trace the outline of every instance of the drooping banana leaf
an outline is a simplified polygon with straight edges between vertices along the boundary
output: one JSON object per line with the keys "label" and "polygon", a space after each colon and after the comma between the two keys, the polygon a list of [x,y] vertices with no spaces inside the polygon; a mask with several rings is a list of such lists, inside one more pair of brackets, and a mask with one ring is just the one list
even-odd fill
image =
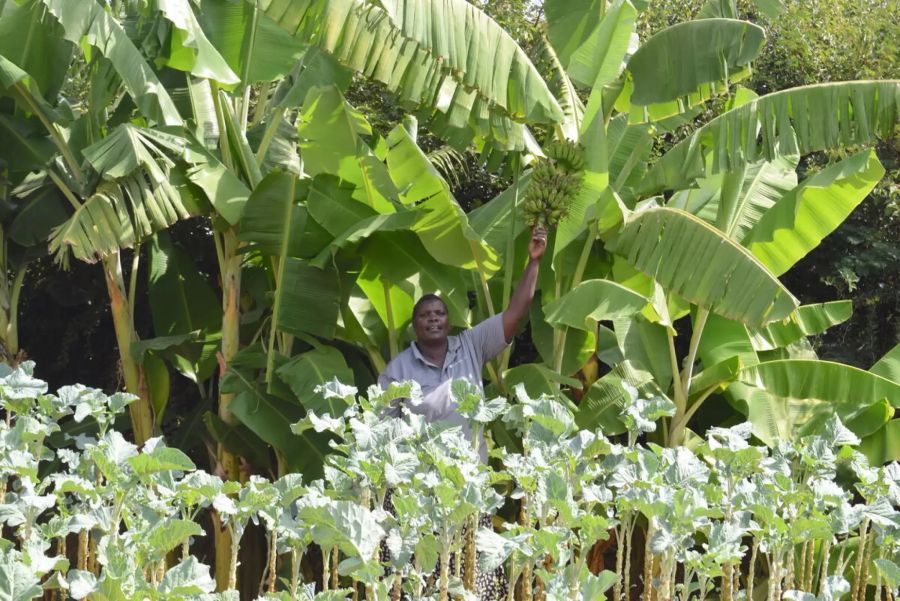
{"label": "drooping banana leaf", "polygon": [[119,127],[99,142],[84,150],[85,159],[107,180],[100,184],[93,195],[84,202],[66,222],[53,231],[50,248],[59,261],[67,261],[67,249],[78,259],[91,262],[119,249],[132,246],[152,234],[196,213],[196,205],[190,201],[190,193],[183,185],[181,190],[177,187],[178,173],[175,163],[158,149],[140,128],[126,124]]}
{"label": "drooping banana leaf", "polygon": [[42,168],[47,165],[53,155],[54,146],[46,136],[46,132],[37,119],[27,119],[12,115],[0,114],[0,136],[4,141],[0,156],[5,162],[8,172],[7,176],[15,185],[30,172]]}
{"label": "drooping banana leaf", "polygon": [[591,332],[596,331],[597,322],[632,316],[642,310],[648,302],[646,298],[619,284],[608,280],[588,280],[581,283],[558,299],[554,300],[544,307],[545,320],[555,327],[571,327]]}
{"label": "drooping banana leaf", "polygon": [[761,50],[766,35],[761,27],[745,21],[717,18],[683,22],[669,27],[657,33],[641,45],[628,61],[628,70],[633,77],[634,87],[631,97],[632,104],[645,105],[663,103],[686,97],[699,92],[703,97],[714,91],[717,83],[731,81],[746,75],[746,68]]}
{"label": "drooping banana leaf", "polygon": [[411,229],[416,233],[429,253],[439,262],[465,269],[480,271],[484,278],[488,279],[500,269],[498,253],[483,241],[469,224],[467,216],[452,195],[449,186],[402,126],[396,126],[387,137],[387,163],[391,178],[399,191],[402,203],[420,208],[419,217]]}
{"label": "drooping banana leaf", "polygon": [[654,137],[651,132],[651,128],[646,124],[628,124],[628,114],[619,114],[609,120],[607,127],[607,140],[609,156],[608,163],[611,184],[617,191],[621,191],[625,186],[633,186],[646,170],[646,163],[649,158],[654,142]]}
{"label": "drooping banana leaf", "polygon": [[481,135],[506,140],[511,119],[553,123],[562,117],[562,112],[540,75],[522,50],[502,28],[473,5],[463,0],[387,0],[377,4],[356,0],[262,0],[259,8],[293,36],[318,46],[332,54],[344,65],[384,83],[406,102],[434,109],[447,116],[445,125],[454,128],[472,128]]}
{"label": "drooping banana leaf", "polygon": [[635,365],[651,373],[656,383],[664,390],[668,390],[673,378],[672,362],[667,339],[666,327],[657,323],[653,323],[638,315],[633,317],[616,319],[613,323],[617,344],[621,351],[623,356],[627,358]]}
{"label": "drooping banana leaf", "polygon": [[754,327],[786,317],[796,308],[798,302],[771,273],[745,249],[725,237],[721,232],[690,214],[680,210],[668,208],[651,208],[632,214],[621,231],[607,243],[607,248],[623,256],[635,267],[654,278],[665,288],[692,302],[723,316],[740,321]]}
{"label": "drooping banana leaf", "polygon": [[564,65],[568,63],[572,55],[596,30],[603,16],[605,0],[546,0],[543,4],[544,15],[547,25],[547,34],[557,54]]}
{"label": "drooping banana leaf", "polygon": [[212,80],[227,86],[236,85],[240,80],[238,76],[229,66],[213,45],[208,40],[195,15],[190,0],[158,0],[157,6],[162,16],[173,24],[170,41],[169,54],[166,64],[170,67],[191,73],[196,76]]}
{"label": "drooping banana leaf", "polygon": [[[593,2],[589,12],[584,12],[580,2],[570,3],[554,2],[554,11],[547,10],[548,26],[552,40],[565,49],[570,43],[562,37],[563,33],[573,25],[578,29],[584,27],[587,34],[571,52],[567,52],[563,63],[572,79],[583,86],[590,88],[603,86],[615,80],[621,73],[624,67],[624,58],[632,46],[636,44],[635,27],[637,12],[629,0],[617,0],[606,8],[600,20],[596,23],[596,17],[601,14],[598,7]],[[567,11],[567,15],[556,15],[556,11]],[[572,23],[573,17],[581,17],[580,22]]]}
{"label": "drooping banana leaf", "polygon": [[34,78],[37,88],[44,98],[55,99],[65,81],[73,49],[72,43],[60,36],[54,19],[46,14],[40,0],[29,0],[23,3],[5,2],[0,7],[0,55],[4,56]]}
{"label": "drooping banana leaf", "polygon": [[847,365],[819,360],[778,360],[747,367],[741,372],[740,383],[732,386],[729,391],[746,402],[749,410],[748,417],[754,427],[754,433],[768,445],[778,438],[787,439],[796,433],[813,434],[831,414],[837,414],[846,425],[860,436],[870,435],[882,427],[893,414],[893,407],[900,404],[900,385],[879,376]]}
{"label": "drooping banana leaf", "polygon": [[299,120],[300,149],[305,171],[312,176],[324,173],[335,175],[355,186],[354,198],[367,204],[381,214],[396,211],[390,199],[397,197],[397,191],[385,167],[361,136],[372,136],[372,131],[364,116],[346,102],[338,90],[333,87],[315,88],[307,95]]}
{"label": "drooping banana leaf", "polygon": [[894,347],[869,369],[870,372],[897,383],[900,383],[900,343]]}
{"label": "drooping banana leaf", "polygon": [[308,46],[289,74],[281,80],[273,95],[272,102],[279,107],[288,108],[298,107],[302,105],[309,90],[315,87],[335,86],[340,92],[345,92],[352,80],[353,73],[339,64],[333,56],[314,46]]}
{"label": "drooping banana leaf", "polygon": [[68,217],[69,205],[57,187],[53,185],[43,184],[33,189],[23,190],[24,185],[14,190],[14,194],[23,205],[17,210],[12,222],[4,228],[8,239],[26,248],[44,247],[53,229],[66,221]]}
{"label": "drooping banana leaf", "polygon": [[245,86],[262,81],[273,81],[289,73],[304,50],[304,44],[290,35],[248,1],[232,2],[228,0],[203,0],[202,10],[197,12],[197,19],[210,42]]}
{"label": "drooping banana leaf", "polygon": [[655,163],[638,189],[641,194],[650,195],[666,189],[685,189],[698,177],[736,168],[743,164],[755,162],[763,158],[771,160],[778,155],[803,155],[816,151],[873,143],[876,139],[889,136],[897,124],[900,99],[900,80],[827,83],[790,89],[763,96],[718,116],[671,149]]}
{"label": "drooping banana leaf", "polygon": [[848,320],[852,315],[852,301],[835,301],[833,302],[800,306],[796,311],[780,322],[774,322],[750,332],[752,344],[756,351],[766,351],[787,346],[807,336],[822,333],[832,326]]}
{"label": "drooping banana leaf", "polygon": [[[472,228],[485,243],[504,253],[507,236],[512,235],[517,238],[526,228],[524,213],[522,206],[523,197],[531,178],[530,171],[523,174],[518,181],[518,186],[513,185],[502,192],[496,197],[468,213],[468,219]],[[518,204],[514,210],[513,203],[518,193]],[[514,224],[514,231],[510,230]]]}
{"label": "drooping banana leaf", "polygon": [[877,184],[885,172],[874,150],[865,150],[826,168],[809,178],[765,212],[748,234],[743,243],[774,275],[781,275],[787,271],[841,224]]}
{"label": "drooping banana leaf", "polygon": [[333,338],[340,310],[341,294],[338,275],[333,267],[319,268],[313,266],[306,261],[290,257],[283,257],[281,261],[282,271],[274,302],[279,308],[275,322],[275,328],[296,335],[312,334],[327,339]]}
{"label": "drooping banana leaf", "polygon": [[545,69],[549,71],[548,85],[551,91],[557,99],[563,114],[560,125],[563,134],[567,139],[576,140],[583,120],[584,105],[579,96],[576,89],[546,36],[541,34],[536,41],[536,52],[540,58],[538,65],[545,65]]}
{"label": "drooping banana leaf", "polygon": [[151,121],[161,125],[179,125],[183,121],[165,88],[120,24],[95,0],[72,2],[68,0],[41,0],[62,27],[64,38],[75,44],[87,43],[92,46],[112,64],[123,83],[125,88],[143,115]]}

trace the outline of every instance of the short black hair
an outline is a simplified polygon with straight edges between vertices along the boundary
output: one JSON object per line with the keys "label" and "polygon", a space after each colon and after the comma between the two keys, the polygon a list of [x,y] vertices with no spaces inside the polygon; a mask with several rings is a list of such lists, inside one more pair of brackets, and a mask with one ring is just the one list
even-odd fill
{"label": "short black hair", "polygon": [[449,312],[446,302],[439,296],[432,293],[425,294],[417,300],[413,308],[412,314],[414,318],[422,304],[433,301],[439,301],[443,306],[445,311]]}

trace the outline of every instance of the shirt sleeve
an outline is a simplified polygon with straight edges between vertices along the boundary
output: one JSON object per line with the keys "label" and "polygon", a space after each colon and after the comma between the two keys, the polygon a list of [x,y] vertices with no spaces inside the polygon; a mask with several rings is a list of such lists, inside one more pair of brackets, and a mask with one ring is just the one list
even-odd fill
{"label": "shirt sleeve", "polygon": [[483,364],[499,354],[508,346],[505,337],[502,317],[502,313],[486,319],[466,332],[471,341],[475,351],[481,354],[480,361]]}

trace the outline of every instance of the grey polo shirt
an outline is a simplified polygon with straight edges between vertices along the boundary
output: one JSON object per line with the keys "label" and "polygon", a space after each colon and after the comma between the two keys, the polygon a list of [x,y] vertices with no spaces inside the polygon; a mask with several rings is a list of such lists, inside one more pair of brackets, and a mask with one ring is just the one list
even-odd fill
{"label": "grey polo shirt", "polygon": [[[481,372],[485,363],[500,353],[507,345],[500,313],[455,336],[448,336],[448,349],[443,366],[439,367],[425,358],[421,353],[415,342],[392,359],[378,378],[379,385],[384,389],[392,382],[411,380],[418,382],[423,392],[424,402],[420,405],[408,408],[411,412],[422,415],[429,421],[446,421],[461,425],[467,436],[472,437],[465,419],[459,415],[449,393],[449,381],[456,379],[465,379],[483,391]],[[486,448],[482,439],[481,446],[482,459],[486,461]]]}

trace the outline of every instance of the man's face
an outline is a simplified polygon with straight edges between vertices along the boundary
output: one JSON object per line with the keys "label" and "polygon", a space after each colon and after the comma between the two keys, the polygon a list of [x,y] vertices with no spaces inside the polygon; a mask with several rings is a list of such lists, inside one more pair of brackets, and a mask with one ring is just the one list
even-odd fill
{"label": "man's face", "polygon": [[439,300],[430,300],[422,303],[416,312],[413,317],[413,326],[416,336],[418,342],[433,342],[442,340],[447,338],[449,331],[449,323],[446,309],[443,303]]}

